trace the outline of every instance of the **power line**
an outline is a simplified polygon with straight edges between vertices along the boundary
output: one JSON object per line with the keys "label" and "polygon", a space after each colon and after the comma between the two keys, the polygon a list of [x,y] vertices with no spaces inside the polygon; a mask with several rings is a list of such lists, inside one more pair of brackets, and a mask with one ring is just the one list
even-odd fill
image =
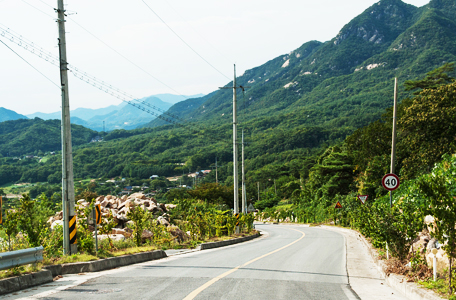
{"label": "power line", "polygon": [[[40,12],[50,17],[55,20],[56,18],[53,16],[52,16],[38,8],[24,0],[21,1],[28,5]],[[50,6],[49,5],[45,3],[46,5]],[[41,1],[42,2],[44,3],[45,2]]]}
{"label": "power line", "polygon": [[6,44],[1,40],[0,41],[3,45],[4,45],[15,54],[20,58],[26,63],[39,73],[53,84],[60,89],[60,86],[58,85],[54,82],[48,77],[36,68],[30,63],[21,56],[15,51]]}
{"label": "power line", "polygon": [[[194,133],[199,133],[199,130],[205,130],[188,124],[182,124],[163,115],[167,115],[172,118],[185,122],[185,121],[172,114],[168,113],[161,109],[153,105],[148,104],[147,102],[136,99],[131,95],[118,89],[107,83],[69,64],[67,66],[70,72],[77,78],[91,85],[112,96],[129,104],[166,122],[194,131]],[[14,33],[8,28],[5,29],[0,23],[0,35],[32,53],[56,66],[60,65],[59,59],[49,52],[47,52],[33,43],[28,41]],[[154,112],[132,101],[136,101],[152,108],[163,114],[162,115]],[[225,141],[210,134],[209,138],[221,141]]]}
{"label": "power line", "polygon": [[215,67],[201,55],[194,49],[182,38],[159,16],[144,0],[141,0],[156,17],[171,30],[171,32],[175,35],[190,49],[198,56],[216,71],[223,76],[229,80],[231,79],[219,70]]}
{"label": "power line", "polygon": [[209,45],[217,52],[219,53],[221,57],[222,57],[228,62],[231,64],[233,63],[230,58],[228,58],[226,54],[223,53],[218,49],[211,43],[201,34],[196,30],[194,28],[169,2],[169,1],[164,0],[178,16],[187,23],[187,25],[193,29],[193,31],[197,33],[200,37],[202,39]]}
{"label": "power line", "polygon": [[168,85],[160,80],[156,77],[151,74],[143,68],[138,65],[132,61],[112,47],[99,38],[94,34],[75,21],[74,19],[69,17],[69,19],[73,22],[92,36],[100,42],[106,46],[120,56],[130,63],[158,82],[167,87],[174,92],[183,97],[187,100],[189,98],[185,96],[180,93],[173,88]]}

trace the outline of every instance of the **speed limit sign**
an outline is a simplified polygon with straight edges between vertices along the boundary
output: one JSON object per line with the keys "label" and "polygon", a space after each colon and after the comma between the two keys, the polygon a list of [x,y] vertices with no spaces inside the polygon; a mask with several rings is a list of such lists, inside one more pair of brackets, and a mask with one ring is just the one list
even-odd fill
{"label": "speed limit sign", "polygon": [[382,179],[382,184],[384,188],[390,191],[396,190],[399,187],[400,183],[398,176],[392,173],[390,173],[385,175],[384,175]]}

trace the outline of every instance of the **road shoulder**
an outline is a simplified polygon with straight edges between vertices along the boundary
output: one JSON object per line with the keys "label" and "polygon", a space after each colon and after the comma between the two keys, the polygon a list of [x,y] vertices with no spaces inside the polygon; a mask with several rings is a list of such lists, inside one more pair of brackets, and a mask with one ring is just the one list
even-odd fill
{"label": "road shoulder", "polygon": [[353,230],[337,227],[323,225],[319,228],[338,232],[344,236],[346,240],[347,256],[347,270],[351,286],[361,299],[370,299],[374,300],[381,299],[399,299],[422,300],[438,300],[442,299],[438,295],[431,291],[419,287],[414,283],[407,282],[403,276],[393,274],[387,277],[383,270],[383,264],[377,259],[375,251],[367,240],[359,233]]}

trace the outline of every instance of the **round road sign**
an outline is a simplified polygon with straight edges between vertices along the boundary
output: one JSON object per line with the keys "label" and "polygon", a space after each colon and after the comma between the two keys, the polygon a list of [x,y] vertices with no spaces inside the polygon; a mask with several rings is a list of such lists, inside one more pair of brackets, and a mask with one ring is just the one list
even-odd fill
{"label": "round road sign", "polygon": [[392,191],[398,188],[400,184],[400,181],[397,175],[390,173],[391,174],[386,174],[382,179],[382,184],[384,188],[390,191]]}

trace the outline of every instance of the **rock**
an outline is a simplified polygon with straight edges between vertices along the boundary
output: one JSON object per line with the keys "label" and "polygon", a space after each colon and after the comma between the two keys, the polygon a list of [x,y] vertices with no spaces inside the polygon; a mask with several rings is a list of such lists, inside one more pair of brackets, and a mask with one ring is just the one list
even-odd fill
{"label": "rock", "polygon": [[100,203],[104,200],[104,196],[100,196],[96,198],[96,202],[100,202]]}
{"label": "rock", "polygon": [[125,195],[121,197],[122,202],[123,201],[127,200],[128,196],[126,195]]}
{"label": "rock", "polygon": [[189,239],[189,236],[184,232],[176,226],[174,225],[172,225],[167,228],[167,231],[176,237],[177,242],[183,242]]}
{"label": "rock", "polygon": [[153,237],[153,233],[150,231],[146,229],[144,229],[141,235],[141,237],[143,240],[147,239],[151,239]]}
{"label": "rock", "polygon": [[101,207],[107,207],[109,203],[109,200],[103,200],[100,204]]}
{"label": "rock", "polygon": [[428,242],[426,249],[428,252],[432,250],[432,249],[437,247],[436,246],[437,239],[433,238]]}
{"label": "rock", "polygon": [[57,212],[55,216],[54,215],[55,220],[59,220],[63,219],[63,211],[59,211],[61,212]]}
{"label": "rock", "polygon": [[167,209],[165,204],[164,203],[160,203],[159,206],[159,207],[163,212],[167,212]]}
{"label": "rock", "polygon": [[160,215],[157,219],[157,223],[158,222],[162,225],[167,226],[171,225],[170,224],[166,219],[161,216]]}
{"label": "rock", "polygon": [[[439,249],[436,255],[437,259],[437,273],[442,274],[444,273],[444,271],[449,269],[449,260],[447,256],[445,251],[443,249]],[[431,270],[433,267],[433,254],[430,252],[426,254],[426,260],[429,267]]]}
{"label": "rock", "polygon": [[119,229],[115,228],[114,230],[113,228],[113,234],[120,234],[126,237],[127,238],[131,236],[132,235],[129,231],[128,233],[125,229]]}
{"label": "rock", "polygon": [[129,220],[126,216],[118,214],[117,214],[115,218],[120,221],[124,222],[128,222]]}
{"label": "rock", "polygon": [[84,200],[86,199],[81,199],[76,202],[79,204],[80,204],[87,201]]}
{"label": "rock", "polygon": [[48,221],[46,222],[49,223],[51,226],[52,224],[55,220],[55,218],[54,217],[50,217]]}
{"label": "rock", "polygon": [[137,192],[139,193],[135,193],[131,194],[129,198],[131,197],[131,198],[146,199],[146,197],[143,193]]}
{"label": "rock", "polygon": [[105,198],[105,199],[110,200],[114,197],[111,195],[107,195]]}
{"label": "rock", "polygon": [[112,204],[109,206],[113,209],[117,209],[118,208],[118,204],[116,203]]}
{"label": "rock", "polygon": [[428,232],[433,233],[434,233],[434,229],[436,225],[434,216],[428,215],[427,215],[424,220],[424,221],[427,226],[427,228]]}
{"label": "rock", "polygon": [[121,214],[126,216],[127,214],[130,210],[130,208],[126,207],[121,208],[123,209],[118,210],[117,214],[119,215]]}
{"label": "rock", "polygon": [[154,212],[158,211],[158,207],[154,204],[151,204],[150,206],[146,208],[149,212]]}
{"label": "rock", "polygon": [[169,222],[170,220],[170,216],[166,213],[165,213],[161,216]]}
{"label": "rock", "polygon": [[58,226],[63,226],[63,220],[57,220],[55,221],[51,224],[51,228],[53,231],[55,227]]}
{"label": "rock", "polygon": [[[125,236],[121,234],[113,234],[109,235],[109,238],[114,241],[121,241],[125,240]],[[108,239],[108,235],[104,234],[97,234],[97,239],[100,240]]]}
{"label": "rock", "polygon": [[133,201],[129,200],[128,199],[125,203],[125,207],[130,208],[131,208],[135,207],[135,203]]}
{"label": "rock", "polygon": [[134,226],[134,222],[130,220],[131,221],[126,222],[126,225],[129,226],[133,227]]}
{"label": "rock", "polygon": [[166,209],[169,210],[173,209],[177,207],[177,205],[173,204],[165,204]]}
{"label": "rock", "polygon": [[125,203],[127,202],[122,202],[124,203],[120,203],[117,207],[118,210],[120,210],[125,207]]}

